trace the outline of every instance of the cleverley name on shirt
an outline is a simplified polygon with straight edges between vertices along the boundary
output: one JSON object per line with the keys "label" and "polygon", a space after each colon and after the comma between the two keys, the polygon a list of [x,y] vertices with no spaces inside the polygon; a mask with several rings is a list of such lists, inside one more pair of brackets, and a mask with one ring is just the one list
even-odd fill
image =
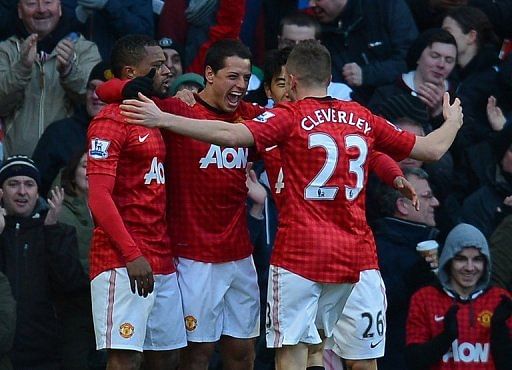
{"label": "cleverley name on shirt", "polygon": [[315,117],[309,115],[303,118],[301,122],[301,126],[304,130],[309,131],[313,129],[321,124],[325,123],[329,123],[346,124],[354,126],[363,131],[365,135],[372,130],[370,124],[365,120],[361,118],[355,116],[353,112],[348,113],[344,111],[340,111],[332,108],[326,109],[319,109],[313,112]]}

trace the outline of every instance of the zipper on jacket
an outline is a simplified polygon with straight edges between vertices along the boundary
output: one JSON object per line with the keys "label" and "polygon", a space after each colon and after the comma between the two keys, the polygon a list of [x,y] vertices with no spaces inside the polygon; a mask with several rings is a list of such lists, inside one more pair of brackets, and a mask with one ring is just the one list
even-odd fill
{"label": "zipper on jacket", "polygon": [[16,254],[16,267],[15,265],[16,271],[16,301],[20,301],[19,300],[21,288],[20,284],[21,278],[22,269],[20,267],[20,248],[18,248],[18,237],[20,228],[20,224],[16,222],[15,229],[15,234],[14,243]]}
{"label": "zipper on jacket", "polygon": [[45,96],[45,76],[44,63],[40,62],[39,64],[40,70],[40,86],[41,90],[39,107],[38,128],[38,135],[39,139],[41,137],[44,130],[44,118]]}

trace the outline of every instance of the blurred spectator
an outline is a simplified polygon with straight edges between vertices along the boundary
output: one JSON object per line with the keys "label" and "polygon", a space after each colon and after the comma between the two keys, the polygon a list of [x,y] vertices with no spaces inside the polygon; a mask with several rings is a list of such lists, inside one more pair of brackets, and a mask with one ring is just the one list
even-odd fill
{"label": "blurred spectator", "polygon": [[8,155],[13,153],[31,155],[43,131],[51,122],[69,116],[73,113],[73,104],[82,101],[86,91],[87,79],[91,70],[100,60],[96,46],[72,31],[67,20],[61,17],[60,0],[35,1],[31,0],[20,0],[18,4],[17,34],[0,43],[0,99],[2,103],[0,110],[0,116],[5,117],[6,133],[4,144],[4,152]]}
{"label": "blurred spectator", "polygon": [[[8,353],[12,347],[12,345],[15,333],[16,321],[16,303],[13,297],[9,282],[6,276],[0,271],[0,297],[2,297],[0,301],[0,369],[5,370],[12,370],[12,365],[9,358]],[[4,219],[2,223],[0,220],[0,228],[4,228]],[[2,212],[0,219],[4,217]]]}
{"label": "blurred spectator", "polygon": [[125,35],[130,34],[145,34],[152,37],[154,36],[154,23],[152,2],[149,0],[62,0],[62,5],[73,17],[76,23],[80,28],[87,39],[93,41],[98,47],[102,59],[109,60],[112,48],[116,40]]}
{"label": "blurred spectator", "polygon": [[[385,370],[407,370],[404,354],[405,342],[405,327],[410,297],[419,287],[432,279],[432,274],[426,261],[416,250],[417,243],[429,240],[435,240],[438,233],[434,217],[435,209],[440,205],[430,188],[427,173],[419,168],[405,168],[404,175],[416,190],[420,203],[420,211],[416,210],[408,199],[402,196],[399,191],[383,185],[379,194],[379,206],[384,217],[376,221],[373,230],[375,237],[380,271],[386,287],[386,296],[388,303],[386,314],[386,345],[384,357],[378,359],[378,368]],[[429,261],[433,267],[437,267],[437,260]]]}
{"label": "blurred spectator", "polygon": [[[86,370],[90,368],[89,363],[97,362],[99,356],[95,354],[95,342],[91,307],[90,288],[86,284],[83,289],[77,292],[71,297],[61,300],[59,306],[59,313],[63,329],[62,342],[63,368],[67,370]],[[88,274],[89,270],[88,256],[90,243],[94,226],[89,208],[87,203],[88,185],[86,173],[87,156],[85,150],[85,139],[83,149],[75,154],[63,170],[60,180],[60,184],[64,190],[64,199],[62,205],[62,210],[57,221],[75,227],[78,243],[78,251],[83,270]]]}
{"label": "blurred spectator", "polygon": [[332,71],[333,81],[346,83],[354,90],[353,99],[366,104],[376,87],[391,83],[406,70],[405,58],[407,51],[418,34],[416,26],[409,9],[403,0],[313,0],[312,5],[312,12],[322,25],[322,42],[331,52],[333,67]]}
{"label": "blurred spectator", "polygon": [[490,250],[493,261],[493,268],[491,274],[491,278],[492,282],[501,287],[512,291],[512,215],[508,215],[495,230],[490,239]]}
{"label": "blurred spectator", "polygon": [[458,368],[463,369],[508,370],[512,368],[512,341],[511,337],[512,325],[512,301],[509,292],[501,288],[493,287],[489,285],[492,268],[487,241],[479,229],[467,224],[459,224],[449,233],[440,257],[438,274],[439,280],[435,285],[422,288],[412,297],[407,324],[407,341],[406,356],[408,365],[410,370],[429,369],[445,370]]}
{"label": "blurred spectator", "polygon": [[192,91],[193,93],[197,93],[201,91],[205,87],[204,78],[198,74],[192,73],[185,73],[174,79],[174,80],[170,86],[170,95],[173,96],[179,91],[184,89]]}
{"label": "blurred spectator", "polygon": [[17,15],[16,12],[16,7],[19,0],[0,0],[0,42],[6,39],[14,33],[15,29],[13,19],[15,19]]}
{"label": "blurred spectator", "polygon": [[464,124],[457,136],[456,140],[451,149],[456,161],[461,159],[460,155],[465,147],[483,140],[488,136],[492,129],[487,118],[486,109],[488,96],[499,96],[499,63],[498,54],[499,42],[492,25],[485,14],[477,8],[462,6],[450,10],[443,20],[442,27],[453,35],[457,43],[457,65],[455,69],[457,80],[457,89],[456,94],[464,108]]}
{"label": "blurred spectator", "polygon": [[467,5],[468,0],[405,0],[411,11],[420,32],[422,32],[428,29],[441,27],[442,21],[447,11],[462,5]]}
{"label": "blurred spectator", "polygon": [[[177,78],[183,74],[183,68],[181,58],[181,54],[183,53],[183,49],[181,45],[169,38],[165,37],[158,41],[159,46],[163,49],[166,59],[165,63],[170,72],[169,75],[169,85],[172,85]],[[170,93],[171,96],[176,93]]]}
{"label": "blurred spectator", "polygon": [[56,297],[65,295],[87,286],[87,279],[78,260],[77,241],[74,228],[57,222],[63,194],[57,189],[50,200],[50,207],[38,194],[40,175],[33,162],[26,156],[14,156],[7,159],[0,169],[0,182],[3,192],[3,206],[6,212],[5,227],[0,235],[0,270],[8,277],[17,305],[17,319],[16,332],[11,357],[15,369],[27,369],[54,370],[60,368],[61,356],[59,329],[59,321],[55,314],[56,309],[55,304]]}
{"label": "blurred spectator", "polygon": [[78,107],[74,115],[57,121],[48,126],[39,140],[32,156],[41,174],[41,182],[40,193],[46,195],[59,172],[70,160],[75,153],[86,147],[86,133],[91,119],[98,114],[105,104],[99,99],[94,90],[113,75],[108,64],[104,62],[100,62],[92,69],[88,79],[86,93],[85,104]]}

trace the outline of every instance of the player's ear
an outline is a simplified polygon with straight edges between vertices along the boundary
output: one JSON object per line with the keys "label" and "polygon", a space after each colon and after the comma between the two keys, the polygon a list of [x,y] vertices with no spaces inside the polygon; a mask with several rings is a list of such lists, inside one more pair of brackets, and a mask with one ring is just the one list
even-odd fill
{"label": "player's ear", "polygon": [[207,65],[205,68],[205,72],[204,75],[206,82],[211,84],[213,82],[213,78],[215,74],[215,73],[211,67],[212,66]]}

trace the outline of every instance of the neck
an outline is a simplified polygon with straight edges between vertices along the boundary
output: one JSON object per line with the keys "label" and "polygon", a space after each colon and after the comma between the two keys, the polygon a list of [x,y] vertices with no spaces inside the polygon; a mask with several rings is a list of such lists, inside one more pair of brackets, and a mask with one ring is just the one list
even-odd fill
{"label": "neck", "polygon": [[477,49],[476,46],[470,45],[465,50],[460,53],[459,53],[457,62],[459,66],[463,68],[467,66],[477,53]]}
{"label": "neck", "polygon": [[207,87],[200,92],[199,91],[198,95],[204,102],[213,107],[219,109],[221,109],[216,103],[213,92]]}
{"label": "neck", "polygon": [[308,97],[314,97],[321,98],[327,96],[327,88],[325,87],[316,87],[312,88],[297,88],[296,92],[296,96],[297,100],[301,100]]}

